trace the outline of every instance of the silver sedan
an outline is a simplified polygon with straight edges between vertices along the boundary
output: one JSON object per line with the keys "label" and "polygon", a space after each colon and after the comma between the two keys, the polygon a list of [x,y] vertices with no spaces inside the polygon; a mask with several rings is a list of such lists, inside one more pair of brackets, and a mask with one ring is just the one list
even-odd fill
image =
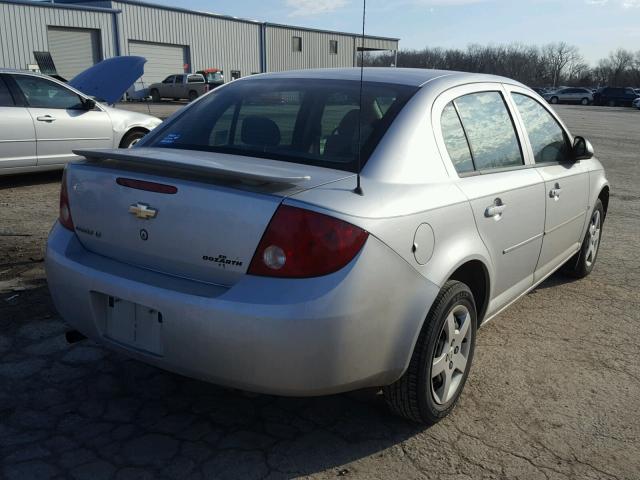
{"label": "silver sedan", "polygon": [[0,175],[45,170],[62,169],[66,163],[80,158],[71,151],[75,148],[129,148],[147,133],[161,123],[160,119],[147,115],[112,108],[97,102],[71,87],[50,77],[33,73],[9,70],[0,70]]}
{"label": "silver sedan", "polygon": [[558,269],[582,278],[594,269],[609,198],[609,185],[588,141],[572,135],[543,99],[530,89],[508,78],[457,72],[366,68],[362,85],[358,69],[311,70],[260,75],[232,82],[192,103],[129,150],[77,151],[88,160],[68,166],[62,184],[59,220],[51,232],[46,253],[47,277],[56,308],[67,322],[86,335],[138,360],[201,379],[246,390],[283,395],[323,395],[366,387],[382,387],[391,410],[417,422],[434,423],[448,414],[457,402],[470,372],[478,329]]}
{"label": "silver sedan", "polygon": [[586,88],[574,87],[564,88],[554,91],[544,93],[543,96],[548,102],[553,104],[564,103],[587,105],[593,103],[593,95],[592,91]]}

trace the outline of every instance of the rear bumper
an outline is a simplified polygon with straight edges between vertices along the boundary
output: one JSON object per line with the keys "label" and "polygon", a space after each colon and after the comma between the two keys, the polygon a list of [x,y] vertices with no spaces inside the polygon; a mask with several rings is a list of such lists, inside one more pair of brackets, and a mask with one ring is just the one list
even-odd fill
{"label": "rear bumper", "polygon": [[[358,256],[347,267],[331,275],[308,279],[275,279],[248,275],[230,288],[206,285],[136,268],[92,253],[83,248],[75,235],[57,224],[52,230],[47,244],[46,267],[49,286],[56,308],[67,322],[89,337],[139,360],[192,377],[251,391],[283,395],[320,395],[391,383],[401,376],[407,365],[423,320],[439,288],[424,278],[389,248],[371,236]],[[104,294],[150,307],[162,313],[162,356],[152,355],[113,341],[105,336],[105,319]]]}

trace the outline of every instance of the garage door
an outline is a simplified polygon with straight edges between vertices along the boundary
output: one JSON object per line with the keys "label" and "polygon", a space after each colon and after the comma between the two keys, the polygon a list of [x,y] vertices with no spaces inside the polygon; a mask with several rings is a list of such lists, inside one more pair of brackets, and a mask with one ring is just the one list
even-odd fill
{"label": "garage door", "polygon": [[130,55],[141,56],[148,60],[144,68],[145,72],[142,79],[146,86],[156,82],[160,82],[169,75],[184,72],[184,65],[189,63],[187,47],[183,46],[166,44],[129,41],[129,51]]}
{"label": "garage door", "polygon": [[48,40],[49,50],[59,75],[70,80],[78,74],[101,60],[100,30],[94,29],[64,28],[57,27],[48,27]]}

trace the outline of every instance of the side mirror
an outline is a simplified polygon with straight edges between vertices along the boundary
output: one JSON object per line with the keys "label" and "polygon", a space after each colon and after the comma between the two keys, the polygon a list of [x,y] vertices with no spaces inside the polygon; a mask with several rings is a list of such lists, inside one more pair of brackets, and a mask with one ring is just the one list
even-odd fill
{"label": "side mirror", "polygon": [[88,111],[93,110],[96,106],[96,102],[92,99],[87,98],[83,100],[83,108]]}
{"label": "side mirror", "polygon": [[574,139],[573,148],[573,156],[575,161],[591,159],[594,155],[594,150],[590,142],[584,138],[580,136],[576,136]]}

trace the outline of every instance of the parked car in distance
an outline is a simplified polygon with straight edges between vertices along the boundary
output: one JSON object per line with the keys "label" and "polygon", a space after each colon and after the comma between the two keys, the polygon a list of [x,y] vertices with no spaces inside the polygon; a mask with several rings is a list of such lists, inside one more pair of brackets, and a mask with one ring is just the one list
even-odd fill
{"label": "parked car in distance", "polygon": [[640,94],[636,93],[633,88],[628,87],[624,88],[620,87],[603,87],[594,94],[594,105],[619,106],[631,106],[634,100],[640,96]]}
{"label": "parked car in distance", "polygon": [[202,74],[196,73],[194,74],[180,74],[170,75],[161,82],[152,84],[149,88],[149,92],[154,102],[158,102],[164,98],[170,98],[174,100],[187,99],[192,101],[210,90],[210,88]]}
{"label": "parked car in distance", "polygon": [[213,89],[223,84],[224,84],[224,73],[222,70],[215,68],[207,68],[209,69],[200,70],[195,73],[203,75],[205,82],[209,85],[209,89]]}
{"label": "parked car in distance", "polygon": [[[294,396],[324,395],[367,387],[381,387],[392,411],[418,422],[433,424],[453,410],[472,366],[478,328],[560,268],[579,278],[593,270],[609,199],[609,184],[588,140],[572,136],[555,112],[534,91],[511,79],[489,75],[416,69],[378,68],[357,69],[349,68],[281,72],[245,77],[188,106],[130,150],[79,151],[88,161],[69,165],[62,183],[60,214],[47,242],[46,267],[49,289],[60,316],[86,336],[144,362],[204,380],[251,391]],[[495,376],[518,367],[497,362]],[[274,95],[288,101],[273,102]]]}
{"label": "parked car in distance", "polygon": [[64,83],[47,76],[31,72],[0,69],[0,160],[0,175],[46,170],[62,169],[66,163],[80,158],[71,151],[76,148],[127,148],[132,146],[146,134],[161,123],[161,119],[148,115],[112,108],[102,104]]}
{"label": "parked car in distance", "polygon": [[587,105],[593,102],[593,94],[589,89],[580,87],[568,87],[550,92],[546,92],[542,95],[548,102],[553,104],[564,103]]}

